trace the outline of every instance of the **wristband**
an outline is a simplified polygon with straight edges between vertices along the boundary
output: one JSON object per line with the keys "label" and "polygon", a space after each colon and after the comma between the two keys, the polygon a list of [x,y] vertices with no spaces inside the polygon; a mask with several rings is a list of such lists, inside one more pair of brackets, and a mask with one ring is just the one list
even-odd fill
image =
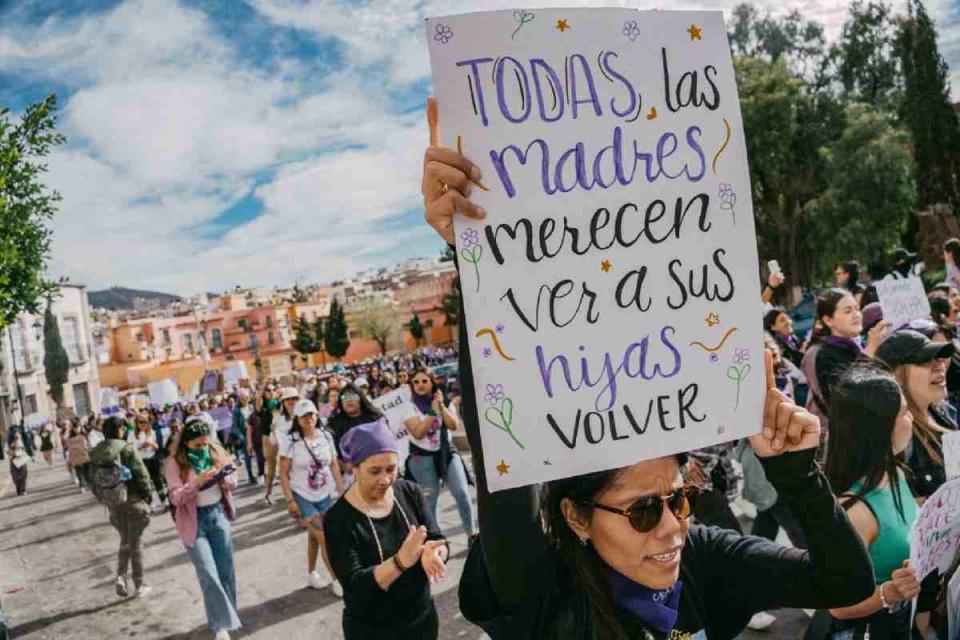
{"label": "wristband", "polygon": [[392,559],[397,568],[399,569],[401,573],[404,573],[407,569],[399,559],[398,555],[393,555]]}
{"label": "wristband", "polygon": [[884,595],[883,588],[886,583],[882,583],[879,588],[879,595],[882,608],[888,611],[892,611],[893,606],[887,601]]}

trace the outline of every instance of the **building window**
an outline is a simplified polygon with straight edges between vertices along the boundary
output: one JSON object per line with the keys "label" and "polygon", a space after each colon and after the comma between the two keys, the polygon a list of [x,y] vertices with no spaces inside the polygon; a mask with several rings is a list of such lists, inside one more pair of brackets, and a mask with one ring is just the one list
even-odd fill
{"label": "building window", "polygon": [[74,409],[79,416],[85,416],[91,414],[90,405],[90,397],[87,383],[73,384]]}
{"label": "building window", "polygon": [[32,394],[24,395],[24,409],[23,416],[34,414],[38,412],[38,408],[36,395]]}
{"label": "building window", "polygon": [[248,330],[247,324],[247,320],[245,318],[241,318],[237,320],[237,326],[244,331]]}
{"label": "building window", "polygon": [[268,343],[272,345],[275,344],[275,336],[273,332],[269,332],[268,335]]}
{"label": "building window", "polygon": [[21,371],[30,369],[29,362],[29,358],[24,344],[23,343],[21,330],[19,324],[14,322],[9,328],[12,345],[15,357],[15,367]]}
{"label": "building window", "polygon": [[256,334],[250,336],[250,347],[255,350],[258,346],[258,338]]}
{"label": "building window", "polygon": [[212,345],[213,349],[219,350],[223,350],[222,333],[220,329],[215,328],[211,330],[212,338]]}
{"label": "building window", "polygon": [[267,316],[266,319],[266,328],[268,328],[268,329],[273,327],[273,319],[271,316]]}
{"label": "building window", "polygon": [[192,334],[186,333],[182,336],[183,344],[183,348],[184,352],[191,353],[194,351],[193,340]]}
{"label": "building window", "polygon": [[164,346],[169,346],[171,343],[171,338],[169,329],[161,329],[161,335],[162,341]]}
{"label": "building window", "polygon": [[71,362],[78,362],[82,360],[81,354],[79,348],[77,330],[77,319],[74,317],[63,317],[63,344],[66,351]]}

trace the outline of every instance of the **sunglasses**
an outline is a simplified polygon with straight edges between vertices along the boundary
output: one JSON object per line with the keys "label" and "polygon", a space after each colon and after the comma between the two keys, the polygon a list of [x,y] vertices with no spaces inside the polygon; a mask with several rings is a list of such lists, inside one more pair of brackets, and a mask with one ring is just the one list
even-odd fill
{"label": "sunglasses", "polygon": [[353,401],[357,401],[361,398],[359,395],[350,393],[346,393],[341,395],[341,400],[345,402]]}
{"label": "sunglasses", "polygon": [[630,508],[625,510],[607,506],[593,501],[582,502],[582,505],[624,516],[628,518],[633,529],[640,533],[646,533],[651,531],[660,523],[662,516],[664,503],[677,520],[685,520],[691,516],[696,502],[702,492],[701,488],[695,485],[687,485],[662,496],[653,495],[640,497]]}

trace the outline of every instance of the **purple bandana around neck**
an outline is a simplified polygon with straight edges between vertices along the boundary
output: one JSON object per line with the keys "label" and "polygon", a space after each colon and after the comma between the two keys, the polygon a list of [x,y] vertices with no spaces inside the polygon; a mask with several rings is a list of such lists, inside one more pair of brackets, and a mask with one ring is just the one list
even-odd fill
{"label": "purple bandana around neck", "polygon": [[859,342],[855,339],[838,337],[840,336],[829,335],[823,340],[826,343],[846,351],[855,357],[862,354],[862,349]]}
{"label": "purple bandana around neck", "polygon": [[796,337],[792,334],[785,334],[777,332],[779,337],[793,350],[800,350],[800,346],[798,341]]}
{"label": "purple bandana around neck", "polygon": [[430,415],[432,408],[433,394],[420,395],[413,393],[412,396],[412,401],[421,414],[426,415]]}
{"label": "purple bandana around neck", "polygon": [[679,603],[683,582],[678,580],[671,588],[664,590],[651,589],[632,580],[609,567],[606,567],[612,588],[613,600],[620,609],[631,614],[652,629],[666,636],[673,630],[677,620]]}

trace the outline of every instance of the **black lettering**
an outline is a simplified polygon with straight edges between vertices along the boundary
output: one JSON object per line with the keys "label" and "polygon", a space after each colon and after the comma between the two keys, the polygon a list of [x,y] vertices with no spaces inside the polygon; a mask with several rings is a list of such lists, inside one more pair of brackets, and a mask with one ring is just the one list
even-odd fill
{"label": "black lettering", "polygon": [[[610,424],[610,430],[612,439],[615,441],[629,438],[629,434],[619,435],[616,428],[616,423],[614,413],[613,411],[608,411],[608,417]],[[624,408],[627,409],[626,405]]]}
{"label": "black lettering", "polygon": [[582,410],[578,410],[576,415],[575,422],[571,438],[568,438],[566,435],[556,422],[552,414],[547,413],[546,417],[548,422],[566,447],[570,449],[574,449],[576,445],[579,430]]}
{"label": "black lettering", "polygon": [[[687,416],[692,421],[696,423],[703,422],[706,418],[706,414],[698,417],[694,414],[691,408],[697,397],[698,391],[698,384],[692,383],[678,392],[678,399],[680,419],[680,426],[681,430],[685,428]],[[688,392],[690,392],[689,400],[686,396]]]}
{"label": "black lettering", "polygon": [[[602,441],[605,431],[605,427],[602,415],[598,412],[592,411],[587,413],[584,419],[584,428],[586,440],[591,444],[596,444]],[[594,431],[592,427],[591,420],[592,417],[596,417],[599,422],[599,435],[594,436]]]}
{"label": "black lettering", "polygon": [[675,427],[668,427],[664,418],[670,414],[669,410],[664,407],[664,401],[669,400],[670,397],[666,395],[657,395],[657,405],[659,421],[662,429],[665,431],[671,431],[675,429]]}
{"label": "black lettering", "polygon": [[[648,311],[651,305],[651,300],[649,296],[643,296],[642,291],[648,269],[645,265],[638,270],[632,270],[626,273],[617,285],[616,292],[616,303],[622,308],[626,308],[632,304],[636,306],[639,311],[644,312]],[[630,281],[634,281],[634,287],[630,288]]]}

